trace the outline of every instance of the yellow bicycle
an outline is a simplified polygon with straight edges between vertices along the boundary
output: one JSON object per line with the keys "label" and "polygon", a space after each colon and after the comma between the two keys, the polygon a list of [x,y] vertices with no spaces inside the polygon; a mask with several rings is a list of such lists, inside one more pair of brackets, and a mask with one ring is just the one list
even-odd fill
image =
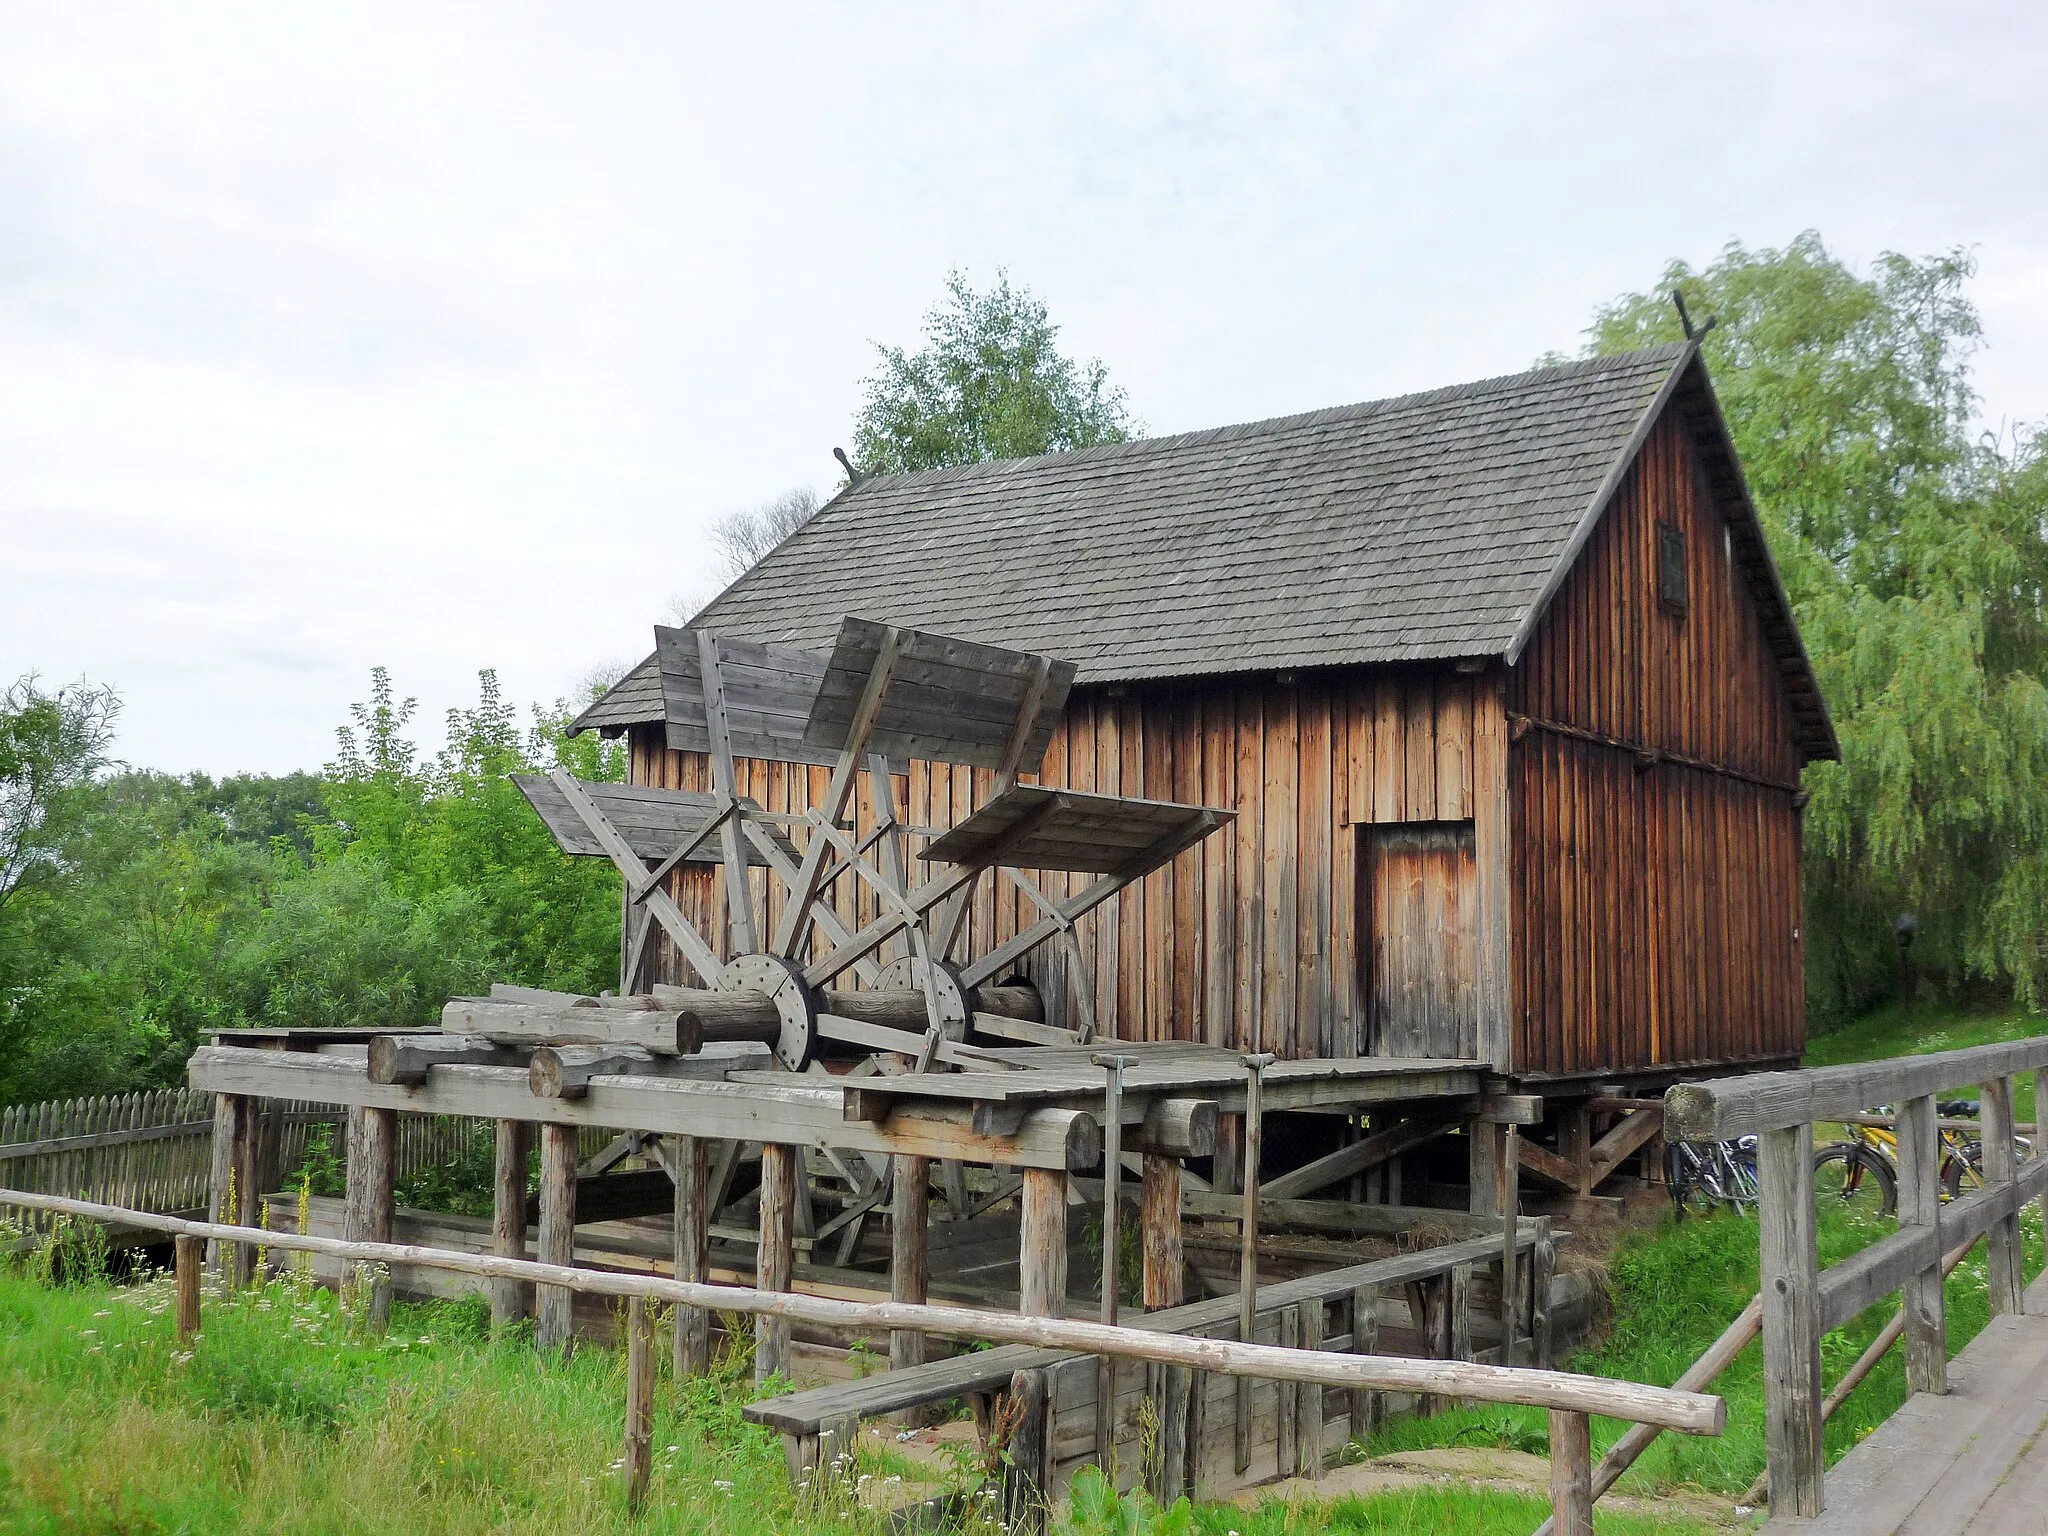
{"label": "yellow bicycle", "polygon": [[[1822,1146],[1815,1155],[1816,1202],[1826,1208],[1842,1209],[1856,1215],[1881,1217],[1895,1214],[1897,1206],[1897,1136],[1892,1127],[1849,1124],[1846,1139]],[[1964,1191],[1983,1187],[1981,1140],[1949,1125],[1939,1130],[1942,1152],[1940,1176],[1943,1199],[1952,1199]],[[1974,1101],[1955,1100],[1938,1103],[1936,1113],[1944,1119],[1977,1118],[1979,1110]],[[2015,1150],[2022,1159],[2030,1154],[2030,1143],[2015,1137]]]}

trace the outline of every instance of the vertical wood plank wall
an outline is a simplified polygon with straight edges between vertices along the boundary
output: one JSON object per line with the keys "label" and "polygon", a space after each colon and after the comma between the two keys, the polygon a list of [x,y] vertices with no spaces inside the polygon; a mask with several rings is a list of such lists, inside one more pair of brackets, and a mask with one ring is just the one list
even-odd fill
{"label": "vertical wood plank wall", "polygon": [[[1475,764],[1501,760],[1504,744],[1503,691],[1497,678],[1419,668],[1219,679],[1075,690],[1037,780],[1098,792],[1200,803],[1237,810],[1237,821],[1092,913],[1077,926],[1100,1027],[1126,1039],[1188,1039],[1297,1057],[1357,1055],[1369,1046],[1357,965],[1357,823],[1474,819],[1481,863],[1497,858],[1499,900],[1484,916],[1480,986],[1503,1048],[1507,1029],[1506,804],[1500,776],[1475,791]],[[892,788],[911,825],[945,827],[963,818],[989,795],[990,774],[916,761]],[[743,760],[739,788],[772,811],[799,812],[824,795],[827,770]],[[702,755],[668,751],[655,725],[632,730],[632,781],[690,790],[710,787]],[[961,955],[983,952],[1037,918],[1021,892],[981,882]],[[729,936],[708,869],[683,869],[671,881],[679,904],[729,953]],[[1070,1018],[1077,977],[1060,947],[1045,947],[1027,965],[1058,1016]],[[846,879],[832,890],[844,921],[855,928],[875,915],[871,893]],[[656,961],[662,979],[693,979],[663,940]],[[1080,890],[1084,876],[1040,876],[1054,896]],[[861,832],[871,825],[864,789],[857,812]]]}
{"label": "vertical wood plank wall", "polygon": [[[1515,1065],[1518,1072],[1563,1072],[1794,1055],[1804,1046],[1799,813],[1795,799],[1803,759],[1754,600],[1732,562],[1718,505],[1706,487],[1682,414],[1673,410],[1656,428],[1509,677],[1509,713],[1517,735],[1509,757],[1513,849]],[[1657,523],[1675,524],[1684,531],[1690,601],[1681,617],[1658,600]],[[1543,727],[1548,721],[1629,744],[1596,743]],[[1671,752],[1736,772],[1716,773],[1649,755]]]}

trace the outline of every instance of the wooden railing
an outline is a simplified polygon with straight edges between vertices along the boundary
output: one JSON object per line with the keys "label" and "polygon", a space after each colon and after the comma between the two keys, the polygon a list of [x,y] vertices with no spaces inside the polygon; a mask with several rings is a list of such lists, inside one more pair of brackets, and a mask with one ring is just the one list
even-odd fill
{"label": "wooden railing", "polygon": [[1549,1411],[1554,1522],[1561,1536],[1592,1536],[1590,1415],[1612,1417],[1697,1435],[1718,1436],[1725,1428],[1725,1404],[1717,1397],[1558,1371],[1346,1353],[1180,1335],[1061,1318],[896,1302],[861,1303],[791,1292],[714,1285],[388,1243],[355,1242],[198,1221],[1,1188],[0,1205],[151,1228],[177,1238],[179,1331],[186,1337],[198,1329],[200,1245],[207,1241],[322,1254],[356,1264],[413,1264],[622,1298],[629,1302],[625,1472],[632,1503],[644,1496],[648,1476],[654,1369],[649,1301],[874,1333],[904,1330],[970,1341],[1022,1344],[1161,1364],[1201,1372],[1316,1385],[1355,1392],[1392,1391],[1537,1407]]}
{"label": "wooden railing", "polygon": [[[1948,1357],[1943,1282],[1944,1255],[1984,1237],[1992,1315],[2020,1313],[2023,1289],[2018,1216],[2023,1205],[2048,1196],[2048,1159],[2038,1154],[2020,1164],[2014,1148],[2013,1079],[2021,1073],[2048,1070],[2048,1036],[2022,1041],[1885,1061],[1683,1084],[1666,1095],[1667,1136],[1707,1142],[1755,1134],[1759,1138],[1760,1232],[1769,1486],[1774,1513],[1813,1518],[1825,1507],[1821,1338],[1893,1292],[1903,1292],[1907,1377],[1913,1391],[1944,1392]],[[1883,1104],[1894,1107],[1898,1161],[1898,1230],[1824,1270],[1819,1267],[1813,1170],[1816,1124],[1849,1122]],[[1936,1098],[1968,1085],[1979,1089],[1983,1187],[1944,1204]]]}

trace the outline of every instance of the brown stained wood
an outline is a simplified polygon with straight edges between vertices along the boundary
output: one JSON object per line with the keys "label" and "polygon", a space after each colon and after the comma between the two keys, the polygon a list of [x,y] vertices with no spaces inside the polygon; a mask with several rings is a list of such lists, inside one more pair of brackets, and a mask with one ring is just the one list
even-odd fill
{"label": "brown stained wood", "polygon": [[[573,1127],[544,1123],[540,1129],[540,1172],[538,1226],[536,1248],[538,1261],[563,1266],[573,1265],[577,1171],[577,1134]],[[573,1292],[562,1286],[543,1286],[536,1291],[536,1343],[545,1352],[566,1351],[571,1346],[573,1323]]]}
{"label": "brown stained wood", "polygon": [[1030,1316],[1058,1316],[1063,1308],[1067,1279],[1067,1176],[1047,1170],[1026,1169],[1023,1174],[1021,1206],[1020,1265],[1020,1312]]}
{"label": "brown stained wood", "polygon": [[[803,1149],[769,1141],[762,1146],[757,1265],[757,1289],[784,1293],[792,1288],[796,1207]],[[777,1376],[787,1377],[790,1369],[788,1321],[779,1317],[761,1316],[756,1322],[754,1377],[757,1385]]]}
{"label": "brown stained wood", "polygon": [[[695,1136],[670,1137],[670,1162],[675,1181],[673,1231],[673,1261],[676,1279],[701,1283],[710,1279],[709,1232],[715,1198],[711,1185],[710,1140]],[[675,1310],[672,1351],[674,1376],[679,1380],[708,1374],[712,1363],[712,1315],[706,1308],[679,1306]]]}
{"label": "brown stained wood", "polygon": [[[501,1118],[494,1122],[493,1220],[493,1252],[502,1257],[524,1258],[526,1250],[528,1158],[533,1143],[532,1128],[527,1122]],[[504,1328],[526,1317],[528,1300],[523,1287],[514,1281],[495,1281],[491,1291],[492,1327]]]}
{"label": "brown stained wood", "polygon": [[626,1324],[627,1372],[622,1476],[629,1510],[638,1513],[645,1500],[652,1468],[652,1440],[655,1369],[653,1350],[653,1317],[647,1297],[629,1297]]}
{"label": "brown stained wood", "polygon": [[[929,1210],[930,1160],[909,1155],[891,1159],[892,1189],[890,1279],[892,1301],[922,1303],[927,1299],[927,1237]],[[890,1369],[899,1370],[922,1364],[925,1358],[925,1337],[914,1332],[900,1331],[890,1335]]]}
{"label": "brown stained wood", "polygon": [[1478,1047],[1478,988],[1477,871],[1471,826],[1457,823],[1369,828],[1360,919],[1371,936],[1366,958],[1373,1055],[1472,1059]]}
{"label": "brown stained wood", "polygon": [[1180,1305],[1184,1299],[1185,1259],[1182,1240],[1182,1164],[1178,1157],[1149,1154],[1144,1156],[1141,1185],[1140,1214],[1143,1255],[1143,1306],[1148,1312]]}
{"label": "brown stained wood", "polygon": [[174,1326],[178,1343],[188,1345],[201,1329],[201,1289],[204,1242],[198,1237],[181,1233],[174,1237],[175,1291]]}

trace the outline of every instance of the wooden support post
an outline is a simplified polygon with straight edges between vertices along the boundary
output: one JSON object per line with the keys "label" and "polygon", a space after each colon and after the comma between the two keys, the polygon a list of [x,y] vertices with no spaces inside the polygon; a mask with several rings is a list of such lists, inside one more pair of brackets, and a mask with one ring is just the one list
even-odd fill
{"label": "wooden support post", "polygon": [[[1351,1353],[1367,1355],[1378,1353],[1378,1287],[1369,1285],[1356,1288],[1351,1297]],[[1361,1388],[1352,1390],[1350,1396],[1350,1437],[1361,1442],[1376,1429],[1380,1415],[1381,1398],[1378,1392]]]}
{"label": "wooden support post", "polygon": [[1149,1153],[1144,1156],[1141,1186],[1141,1225],[1143,1248],[1143,1305],[1148,1312],[1183,1304],[1185,1265],[1181,1221],[1182,1165],[1177,1157]]}
{"label": "wooden support post", "polygon": [[1469,1213],[1482,1216],[1497,1215],[1500,1209],[1497,1184],[1500,1168],[1504,1126],[1474,1118],[1466,1123],[1468,1150]]}
{"label": "wooden support post", "polygon": [[650,1477],[655,1369],[653,1355],[653,1324],[648,1299],[637,1296],[628,1298],[627,1329],[627,1370],[623,1466],[628,1508],[637,1514],[645,1501]]}
{"label": "wooden support post", "polygon": [[[705,1137],[677,1136],[670,1141],[671,1162],[676,1177],[673,1220],[674,1266],[676,1279],[702,1283],[709,1281],[709,1233],[712,1201],[710,1143]],[[674,1376],[679,1380],[705,1375],[711,1367],[711,1312],[706,1308],[677,1305],[672,1346]]]}
{"label": "wooden support post", "polygon": [[[1987,1185],[2010,1185],[2017,1173],[2013,1127],[2012,1078],[2006,1075],[1980,1085],[1981,1140],[1980,1149],[1982,1172]],[[1987,1233],[1987,1277],[1992,1316],[2017,1315],[2024,1311],[2024,1278],[2018,1207],[1992,1224]]]}
{"label": "wooden support post", "polygon": [[1014,1372],[1009,1389],[1009,1414],[1014,1425],[1008,1448],[1009,1455],[1002,1486],[1003,1529],[1013,1532],[1039,1532],[1045,1528],[1051,1451],[1049,1430],[1052,1383],[1046,1369]]}
{"label": "wooden support post", "polygon": [[[1300,1405],[1304,1390],[1302,1384],[1290,1381],[1275,1382],[1277,1403],[1277,1471],[1282,1476],[1297,1475],[1300,1462]],[[1301,1347],[1301,1307],[1289,1306],[1281,1310],[1278,1319],[1278,1347],[1297,1349]]]}
{"label": "wooden support post", "polygon": [[[1101,1223],[1103,1264],[1099,1287],[1099,1320],[1106,1326],[1115,1326],[1118,1320],[1120,1270],[1122,1074],[1127,1058],[1113,1054],[1093,1058],[1107,1073],[1104,1113],[1103,1208]],[[1116,1364],[1112,1356],[1102,1355],[1097,1362],[1097,1408],[1095,1442],[1097,1463],[1107,1471],[1112,1465]]]}
{"label": "wooden support post", "polygon": [[1564,1105],[1559,1114],[1559,1155],[1573,1168],[1577,1184],[1575,1193],[1590,1194],[1592,1181],[1591,1158],[1592,1141],[1590,1108],[1583,1099]]}
{"label": "wooden support post", "polygon": [[[541,1126],[540,1151],[539,1225],[536,1255],[541,1262],[569,1266],[574,1264],[578,1132],[576,1126],[550,1123]],[[565,1287],[544,1285],[536,1287],[536,1340],[541,1350],[568,1352],[572,1345],[574,1293]]]}
{"label": "wooden support post", "polygon": [[1593,1500],[1591,1488],[1591,1456],[1590,1421],[1585,1414],[1556,1410],[1549,1411],[1551,1465],[1550,1472],[1552,1507],[1551,1527],[1557,1536],[1593,1536]]}
{"label": "wooden support post", "polygon": [[174,1239],[175,1283],[175,1325],[177,1341],[182,1345],[189,1345],[200,1329],[201,1276],[204,1244],[198,1237],[187,1234],[177,1234]]}
{"label": "wooden support post", "polygon": [[[395,1175],[397,1112],[390,1109],[357,1107],[351,1110],[344,1215],[344,1238],[352,1241],[391,1242],[395,1216]],[[379,1272],[372,1281],[368,1312],[370,1328],[380,1333],[388,1324],[392,1285],[388,1272]]]}
{"label": "wooden support post", "polygon": [[1062,1313],[1067,1281],[1067,1175],[1057,1170],[1028,1168],[1022,1171],[1020,1263],[1020,1310],[1024,1315],[1057,1316]]}
{"label": "wooden support post", "polygon": [[[260,1101],[249,1096],[223,1093],[215,1096],[209,1207],[215,1222],[254,1227],[260,1197],[258,1161]],[[254,1274],[255,1251],[246,1244],[213,1245],[211,1256],[230,1284],[238,1288],[249,1284]]]}
{"label": "wooden support post", "polygon": [[1519,1132],[1515,1125],[1505,1125],[1498,1143],[1500,1156],[1496,1175],[1496,1194],[1503,1223],[1500,1289],[1500,1324],[1501,1344],[1498,1364],[1513,1366],[1519,1293],[1516,1258],[1519,1233]]}
{"label": "wooden support post", "polygon": [[1212,1174],[1211,1187],[1214,1193],[1222,1195],[1239,1193],[1239,1174],[1242,1162],[1243,1138],[1243,1116],[1236,1114],[1221,1114],[1218,1120],[1216,1147],[1212,1159]]}
{"label": "wooden support post", "polygon": [[1153,1468],[1148,1475],[1148,1488],[1163,1508],[1188,1491],[1189,1418],[1193,1373],[1183,1366],[1153,1365],[1147,1375],[1156,1408],[1157,1449]]}
{"label": "wooden support post", "polygon": [[[1239,1341],[1254,1342],[1256,1320],[1258,1203],[1260,1198],[1260,1162],[1262,1147],[1262,1110],[1263,1070],[1276,1058],[1270,1053],[1253,1053],[1243,1058],[1247,1073],[1242,1166],[1240,1232]],[[1235,1470],[1241,1475],[1249,1468],[1252,1430],[1252,1380],[1240,1375],[1235,1382]]]}
{"label": "wooden support post", "polygon": [[[499,1118],[495,1124],[494,1171],[493,1250],[497,1256],[516,1259],[526,1258],[526,1199],[532,1130],[529,1122]],[[492,1326],[497,1329],[512,1325],[527,1316],[529,1288],[515,1280],[498,1279],[491,1282]]]}
{"label": "wooden support post", "polygon": [[1759,1204],[1768,1464],[1774,1517],[1816,1518],[1824,1509],[1824,1470],[1817,1246],[1813,1181],[1813,1128],[1805,1123],[1761,1133],[1759,1150],[1760,1200]]}
{"label": "wooden support post", "polygon": [[[794,1246],[794,1218],[801,1147],[765,1141],[761,1147],[759,1242],[757,1253],[757,1285],[761,1290],[788,1291],[792,1289]],[[789,1323],[785,1319],[757,1316],[754,1373],[756,1383],[764,1383],[772,1376],[789,1374]]]}
{"label": "wooden support post", "polygon": [[[930,1161],[923,1157],[899,1154],[892,1158],[891,1300],[923,1304],[928,1296],[927,1244],[929,1215]],[[925,1336],[908,1330],[892,1332],[890,1339],[890,1368],[903,1370],[925,1362]]]}
{"label": "wooden support post", "polygon": [[1473,1267],[1469,1262],[1452,1267],[1447,1282],[1448,1338],[1446,1358],[1456,1361],[1470,1361],[1473,1357],[1471,1325],[1471,1302]]}
{"label": "wooden support post", "polygon": [[[1901,1230],[1911,1226],[1933,1226],[1939,1222],[1941,1145],[1933,1097],[1923,1096],[1904,1101],[1897,1107],[1896,1138],[1898,1165],[1898,1218]],[[1909,1390],[1939,1394],[1946,1392],[1946,1361],[1945,1297],[1938,1254],[1935,1265],[1913,1276],[1903,1289],[1902,1302],[1906,1315],[1906,1361]],[[1771,1468],[1773,1487],[1780,1487],[1775,1466]]]}
{"label": "wooden support post", "polygon": [[[1319,1480],[1324,1474],[1324,1387],[1314,1383],[1302,1383],[1298,1385],[1300,1435],[1299,1470],[1302,1475]],[[1300,1348],[1317,1352],[1323,1348],[1325,1329],[1325,1303],[1318,1297],[1302,1303],[1300,1318]]]}
{"label": "wooden support post", "polygon": [[1554,1368],[1555,1354],[1549,1300],[1552,1277],[1555,1273],[1556,1247],[1551,1233],[1549,1218],[1538,1218],[1538,1230],[1530,1258],[1530,1320],[1532,1363],[1538,1369]]}

